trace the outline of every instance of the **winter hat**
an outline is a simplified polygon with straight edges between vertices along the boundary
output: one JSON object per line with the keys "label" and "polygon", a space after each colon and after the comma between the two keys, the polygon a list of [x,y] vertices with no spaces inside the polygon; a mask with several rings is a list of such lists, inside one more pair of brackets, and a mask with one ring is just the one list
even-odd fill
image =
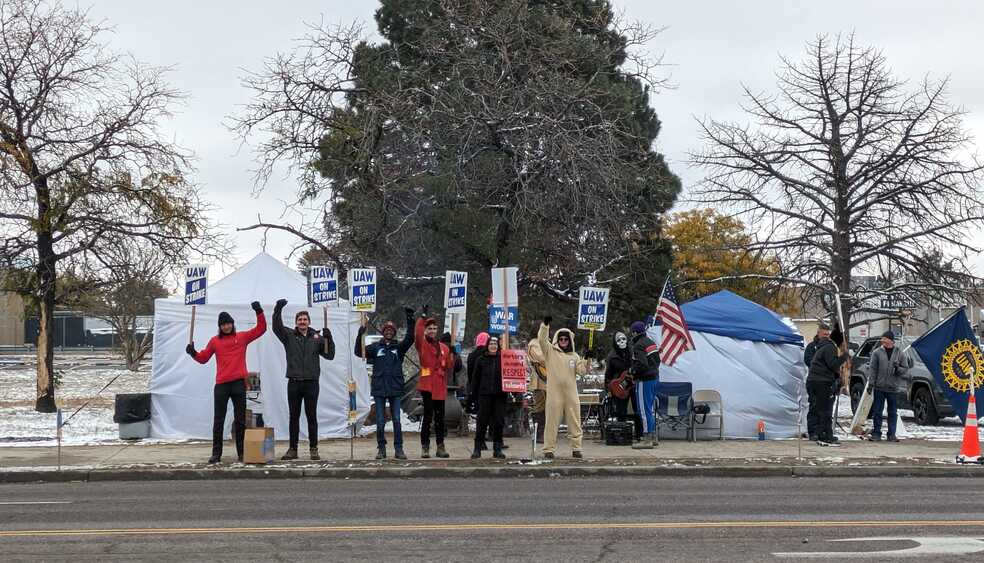
{"label": "winter hat", "polygon": [[234,325],[234,320],[232,316],[227,312],[224,311],[219,313],[218,320],[218,326],[228,323],[233,323]]}
{"label": "winter hat", "polygon": [[397,332],[397,328],[395,324],[391,321],[387,321],[382,325],[381,330],[381,334],[385,335],[387,331],[392,331],[394,338]]}
{"label": "winter hat", "polygon": [[475,348],[485,346],[490,339],[490,335],[486,332],[481,332],[476,336],[475,343]]}
{"label": "winter hat", "polygon": [[890,340],[895,341],[895,336],[893,331],[889,330],[882,334],[883,339],[884,338],[888,338]]}
{"label": "winter hat", "polygon": [[427,318],[425,321],[424,326],[427,327],[433,325],[438,325],[438,321],[434,318]]}
{"label": "winter hat", "polygon": [[630,331],[634,334],[640,334],[646,332],[645,325],[642,321],[634,321],[630,327]]}
{"label": "winter hat", "polygon": [[441,335],[439,341],[445,344],[450,345],[451,343],[451,337],[450,333],[446,332]]}

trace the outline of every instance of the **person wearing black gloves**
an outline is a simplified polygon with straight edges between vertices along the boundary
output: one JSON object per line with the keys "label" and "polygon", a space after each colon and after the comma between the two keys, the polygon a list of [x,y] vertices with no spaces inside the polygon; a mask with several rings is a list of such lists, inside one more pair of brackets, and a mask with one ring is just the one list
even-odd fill
{"label": "person wearing black gloves", "polygon": [[816,429],[817,435],[809,437],[822,445],[839,445],[839,440],[833,435],[832,420],[834,399],[841,386],[840,368],[848,359],[848,353],[839,349],[845,340],[838,326],[828,338],[821,338],[811,362],[806,382],[809,403],[808,420],[808,428]]}
{"label": "person wearing black gloves", "polygon": [[213,392],[214,399],[213,440],[212,455],[207,463],[213,464],[221,462],[223,444],[223,431],[229,400],[233,402],[234,416],[233,430],[239,462],[243,459],[245,427],[246,393],[246,379],[248,372],[246,361],[247,346],[262,335],[266,330],[266,320],[259,302],[255,301],[250,304],[256,315],[256,326],[245,333],[236,332],[234,320],[230,314],[224,311],[219,314],[218,321],[219,333],[210,339],[205,349],[199,352],[195,348],[193,343],[188,343],[185,352],[200,364],[206,364],[214,355],[216,359],[216,380]]}
{"label": "person wearing black gloves", "polygon": [[364,358],[372,367],[371,393],[375,403],[377,444],[378,448],[376,459],[386,459],[385,418],[385,403],[389,402],[394,432],[395,458],[405,460],[401,422],[401,402],[404,386],[403,362],[406,354],[414,342],[414,310],[406,307],[406,334],[402,341],[396,342],[397,327],[391,320],[383,324],[381,332],[384,339],[364,347],[363,340],[366,329],[365,323],[359,329],[356,340],[354,353],[358,357]]}
{"label": "person wearing black gloves", "polygon": [[486,346],[476,360],[472,379],[469,390],[469,401],[478,405],[478,420],[472,459],[480,458],[483,444],[488,429],[491,425],[493,444],[493,457],[501,459],[506,457],[503,451],[503,431],[508,394],[502,391],[502,380],[499,350],[499,340],[497,336],[491,336],[488,340]]}
{"label": "person wearing black gloves", "polygon": [[291,330],[286,329],[282,320],[282,312],[287,303],[287,299],[279,299],[276,304],[273,316],[273,331],[284,347],[286,356],[287,395],[289,410],[289,448],[281,459],[286,460],[297,459],[302,402],[307,422],[310,460],[319,460],[317,406],[320,388],[320,358],[333,361],[335,354],[335,347],[330,329],[324,327],[321,334],[310,327],[310,314],[306,311],[301,311],[295,314],[295,328]]}

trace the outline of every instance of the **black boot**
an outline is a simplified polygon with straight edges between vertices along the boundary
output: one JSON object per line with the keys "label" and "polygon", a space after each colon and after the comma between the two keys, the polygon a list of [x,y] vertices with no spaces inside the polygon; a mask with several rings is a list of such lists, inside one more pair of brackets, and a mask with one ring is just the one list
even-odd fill
{"label": "black boot", "polygon": [[493,457],[497,459],[505,459],[506,455],[503,452],[502,448],[502,444],[493,444]]}
{"label": "black boot", "polygon": [[482,457],[481,449],[479,447],[475,447],[471,455],[471,459],[478,459]]}
{"label": "black boot", "polygon": [[384,446],[379,446],[377,450],[377,453],[375,457],[376,460],[382,460],[386,459],[386,450]]}
{"label": "black boot", "polygon": [[214,454],[208,459],[208,464],[217,464],[221,462],[221,454]]}

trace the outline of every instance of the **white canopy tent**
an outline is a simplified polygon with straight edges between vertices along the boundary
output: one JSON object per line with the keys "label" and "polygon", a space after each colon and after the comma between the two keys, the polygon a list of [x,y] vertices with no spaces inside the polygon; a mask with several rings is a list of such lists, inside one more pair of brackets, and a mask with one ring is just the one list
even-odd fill
{"label": "white canopy tent", "polygon": [[[660,382],[691,382],[694,390],[707,389],[717,390],[721,395],[724,408],[724,436],[731,438],[756,438],[758,420],[764,421],[768,438],[792,438],[805,429],[807,398],[805,387],[806,367],[803,363],[802,337],[791,323],[787,323],[771,311],[726,290],[685,304],[681,308],[686,319],[695,345],[695,350],[683,353],[672,366],[660,366]],[[660,338],[660,326],[650,328],[650,336],[658,343]],[[717,435],[717,431],[704,433],[698,426],[698,436]]]}
{"label": "white canopy tent", "polygon": [[[272,315],[275,302],[282,298],[289,302],[283,313],[285,326],[292,327],[296,311],[310,310],[313,328],[322,329],[324,315],[321,308],[307,308],[307,282],[302,275],[266,253],[260,253],[240,268],[209,287],[208,304],[197,306],[195,329],[195,345],[200,350],[217,331],[217,316],[222,311],[228,311],[236,321],[236,330],[243,331],[255,326],[255,315],[248,304],[259,300],[267,317],[268,331],[248,347],[247,362],[248,370],[260,373],[265,426],[274,427],[277,439],[288,438],[288,408],[286,396],[286,361],[283,347],[272,331]],[[150,389],[152,396],[151,437],[164,439],[211,438],[215,360],[201,366],[186,354],[192,309],[180,298],[156,299],[154,318],[154,343]],[[322,370],[318,413],[320,438],[349,437],[350,431],[347,422],[349,400],[347,386],[350,371],[357,384],[357,408],[360,420],[369,412],[369,382],[364,362],[352,354],[359,322],[357,314],[350,312],[347,301],[342,300],[338,308],[328,308],[328,325],[337,347],[334,361],[321,360]],[[233,414],[230,407],[224,435],[228,436]],[[301,422],[301,436],[306,439],[306,423]]]}

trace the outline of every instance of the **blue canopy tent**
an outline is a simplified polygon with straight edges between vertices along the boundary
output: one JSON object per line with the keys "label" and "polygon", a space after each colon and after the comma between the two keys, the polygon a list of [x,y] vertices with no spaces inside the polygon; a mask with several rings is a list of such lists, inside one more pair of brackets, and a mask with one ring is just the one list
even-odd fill
{"label": "blue canopy tent", "polygon": [[[726,437],[739,438],[756,437],[758,420],[764,420],[768,438],[795,437],[805,412],[806,395],[805,386],[806,369],[802,362],[803,338],[793,325],[771,310],[726,290],[711,295],[683,304],[681,308],[695,343],[695,350],[683,353],[673,366],[662,366],[660,380],[670,382],[691,382],[694,390],[713,389],[721,392],[724,409],[724,433]],[[651,330],[651,335],[658,343],[660,329],[658,325]]]}

